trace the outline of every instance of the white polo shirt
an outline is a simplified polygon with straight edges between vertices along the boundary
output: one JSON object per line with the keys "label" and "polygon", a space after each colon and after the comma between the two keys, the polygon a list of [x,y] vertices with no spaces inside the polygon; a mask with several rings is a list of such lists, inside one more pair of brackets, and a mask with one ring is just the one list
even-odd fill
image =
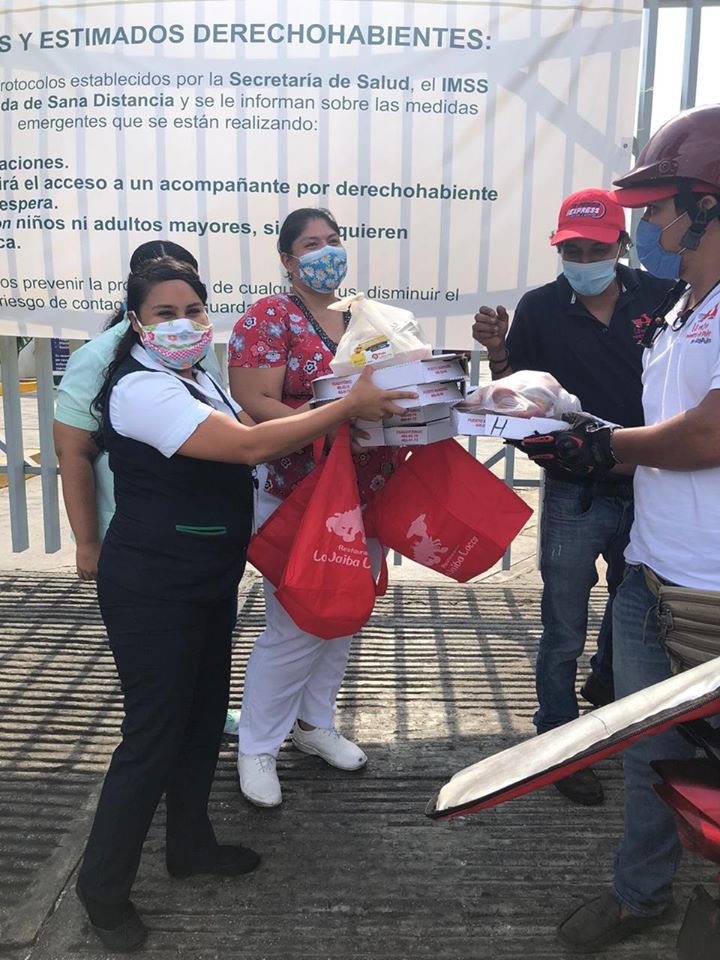
{"label": "white polo shirt", "polygon": [[[637,468],[634,479],[635,517],[625,558],[631,564],[644,563],[661,576],[682,586],[720,592],[720,467],[687,471],[668,470],[642,466]],[[651,349],[645,351],[643,379],[643,405],[646,425],[653,425],[697,406],[711,390],[720,389],[720,288],[719,284],[698,306],[682,328],[674,332],[670,326],[660,335]],[[685,306],[683,300],[673,316],[677,316]]]}
{"label": "white polo shirt", "polygon": [[[203,397],[205,402],[195,399],[183,385],[183,379],[179,374],[158,362],[138,343],[131,348],[131,355],[148,369],[147,373],[143,371],[132,372],[123,377],[112,390],[109,403],[110,420],[114,429],[123,436],[140,441],[156,448],[166,457],[171,457],[213,411],[217,410],[234,418],[241,408],[224,390],[226,402],[217,386],[210,376],[198,370],[192,384]],[[153,371],[162,371],[165,375],[161,376]]]}

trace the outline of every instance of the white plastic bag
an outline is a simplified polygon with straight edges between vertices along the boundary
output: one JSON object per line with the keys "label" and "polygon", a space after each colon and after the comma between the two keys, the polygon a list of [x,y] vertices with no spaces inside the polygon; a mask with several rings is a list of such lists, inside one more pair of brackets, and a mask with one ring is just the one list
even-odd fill
{"label": "white plastic bag", "polygon": [[564,414],[578,412],[582,409],[579,399],[566,391],[550,373],[535,371],[519,371],[486,386],[480,387],[457,406],[460,411],[476,413],[486,411],[524,418],[536,417],[559,418]]}
{"label": "white plastic bag", "polygon": [[329,364],[336,377],[359,372],[367,363],[380,367],[429,358],[432,354],[432,347],[412,313],[406,310],[367,298],[362,292],[332,304],[329,309],[340,312],[350,309],[351,315],[349,326],[339,342],[335,357]]}

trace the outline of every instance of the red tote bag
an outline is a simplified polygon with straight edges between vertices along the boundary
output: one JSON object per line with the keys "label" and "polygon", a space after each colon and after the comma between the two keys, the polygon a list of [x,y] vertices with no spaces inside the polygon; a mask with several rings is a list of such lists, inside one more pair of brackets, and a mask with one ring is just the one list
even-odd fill
{"label": "red tote bag", "polygon": [[420,448],[404,462],[372,501],[372,516],[369,521],[374,533],[384,545],[421,564],[460,582],[466,582],[494,565],[532,514],[531,508],[508,487],[461,447],[455,440],[449,439]]}
{"label": "red tote bag", "polygon": [[247,553],[247,559],[274,587],[278,587],[302,518],[318,483],[324,468],[324,462],[320,462],[295,488],[291,493],[261,526],[251,538]]}
{"label": "red tote bag", "polygon": [[368,621],[374,607],[376,588],[369,559],[354,465],[350,452],[349,429],[345,424],[338,432],[301,519],[276,595],[279,601],[297,625],[310,634],[328,640],[354,634]]}

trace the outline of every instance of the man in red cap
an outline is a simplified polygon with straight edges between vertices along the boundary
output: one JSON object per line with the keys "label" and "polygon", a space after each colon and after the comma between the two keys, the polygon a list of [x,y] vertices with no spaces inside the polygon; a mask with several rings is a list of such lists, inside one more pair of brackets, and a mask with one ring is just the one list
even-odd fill
{"label": "man in red cap", "polygon": [[[472,336],[487,348],[493,380],[519,370],[547,371],[580,400],[583,409],[623,426],[638,426],[643,422],[641,400],[641,352],[633,337],[636,319],[657,306],[670,284],[618,263],[628,249],[624,210],[609,191],[589,188],[566,197],[561,207],[557,227],[550,241],[560,253],[562,272],[556,280],[524,295],[517,306],[509,333],[507,309],[481,307],[475,318]],[[632,522],[633,502],[631,477],[613,477],[599,481],[575,476],[551,466],[546,474],[541,531],[541,572],[544,585],[541,611],[543,627],[536,664],[536,685],[539,707],[533,720],[540,734],[579,716],[575,686],[577,663],[586,643],[589,595],[598,578],[596,563],[600,555],[607,561],[608,600],[597,639],[597,651],[580,694],[597,707],[613,700],[612,649],[612,602],[624,568],[623,556]],[[593,806],[603,801],[602,785],[592,770],[586,768],[555,783],[558,790],[570,800]]]}
{"label": "man in red cap", "polygon": [[[671,671],[656,615],[658,582],[715,594],[720,607],[720,104],[684,111],[655,132],[630,173],[616,182],[618,201],[631,207],[647,207],[636,234],[637,253],[646,269],[661,278],[680,277],[663,307],[645,317],[643,387],[644,427],[619,429],[593,424],[523,441],[524,451],[562,469],[605,479],[618,463],[635,467],[636,513],[626,554],[627,568],[613,608],[615,693],[624,697],[670,677]],[[672,884],[680,849],[674,818],[652,788],[657,779],[649,764],[654,760],[692,756],[694,749],[672,730],[640,740],[624,753],[625,833],[616,858],[613,887],[577,909],[559,926],[560,939],[575,952],[592,953],[672,917]]]}

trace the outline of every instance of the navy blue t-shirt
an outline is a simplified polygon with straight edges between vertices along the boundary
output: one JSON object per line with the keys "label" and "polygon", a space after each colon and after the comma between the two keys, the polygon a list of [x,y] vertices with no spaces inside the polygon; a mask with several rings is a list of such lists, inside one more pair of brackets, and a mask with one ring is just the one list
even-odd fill
{"label": "navy blue t-shirt", "polygon": [[643,271],[618,265],[618,278],[622,287],[610,322],[607,326],[595,318],[577,298],[565,277],[561,274],[555,281],[526,293],[518,303],[507,339],[510,365],[513,371],[528,370],[546,371],[554,376],[564,388],[580,398],[583,411],[627,427],[643,425],[641,372],[643,348],[635,342],[633,320],[645,313],[652,314],[672,284]]}

